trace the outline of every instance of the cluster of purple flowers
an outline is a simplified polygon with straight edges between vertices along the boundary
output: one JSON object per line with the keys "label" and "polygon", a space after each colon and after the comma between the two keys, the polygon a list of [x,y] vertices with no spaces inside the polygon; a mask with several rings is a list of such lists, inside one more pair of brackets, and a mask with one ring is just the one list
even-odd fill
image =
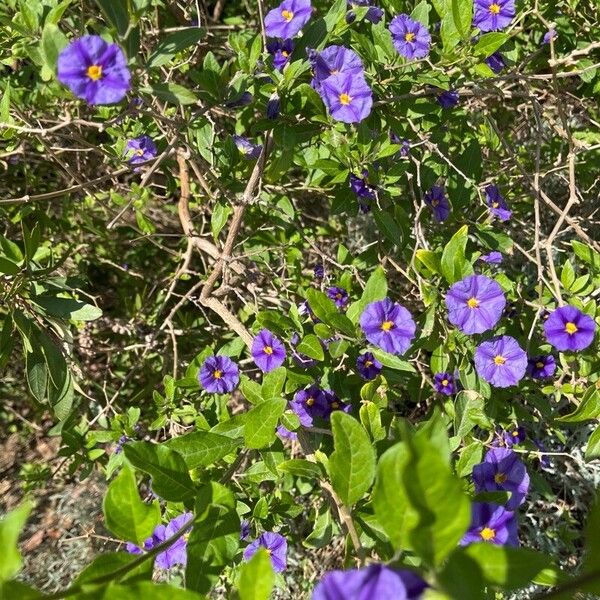
{"label": "cluster of purple flowers", "polygon": [[313,74],[311,85],[319,93],[329,112],[335,120],[347,123],[356,123],[362,121],[370,114],[373,102],[371,89],[366,82],[362,60],[355,52],[342,46],[332,45],[319,52],[315,50],[309,50],[308,55]]}
{"label": "cluster of purple flowers", "polygon": [[360,177],[351,172],[349,179],[350,188],[354,193],[358,201],[359,209],[362,213],[366,213],[370,211],[372,201],[376,199],[376,190],[368,182],[369,171],[367,169],[363,169]]}

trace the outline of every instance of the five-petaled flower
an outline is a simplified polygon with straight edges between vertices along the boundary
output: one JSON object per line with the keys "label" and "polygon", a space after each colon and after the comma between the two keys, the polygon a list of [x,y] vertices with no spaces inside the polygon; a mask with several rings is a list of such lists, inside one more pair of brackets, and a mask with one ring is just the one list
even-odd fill
{"label": "five-petaled flower", "polygon": [[284,571],[287,565],[287,541],[285,537],[280,534],[272,532],[266,532],[262,534],[245,549],[243,555],[244,560],[250,560],[261,546],[266,549],[270,557],[273,570],[277,573]]}
{"label": "five-petaled flower", "polygon": [[204,362],[199,373],[199,379],[202,386],[206,391],[213,393],[227,393],[232,391],[237,385],[239,381],[239,367],[228,357],[223,355],[209,356]]}
{"label": "five-petaled flower", "polygon": [[495,445],[504,446],[507,448],[511,448],[515,445],[522,443],[526,438],[526,432],[524,427],[520,426],[516,426],[511,429],[502,431],[498,436],[500,440],[500,443]]}
{"label": "five-petaled flower", "polygon": [[485,187],[485,201],[489,208],[492,215],[499,218],[501,221],[505,221],[509,220],[512,214],[512,211],[508,209],[508,206],[504,198],[496,185],[491,184]]}
{"label": "five-petaled flower", "polygon": [[284,0],[279,6],[269,11],[264,20],[265,32],[268,37],[281,38],[286,39],[294,37],[310,19],[312,12],[312,8],[310,0]]}
{"label": "five-petaled flower", "polygon": [[509,25],[516,13],[514,0],[475,0],[474,7],[473,25],[478,28],[483,32],[502,30]]}
{"label": "five-petaled flower", "polygon": [[232,138],[236,146],[245,159],[258,159],[262,151],[262,145],[258,144],[254,144],[246,138],[242,136],[237,135],[233,135]]}
{"label": "five-petaled flower", "polygon": [[353,51],[340,45],[332,45],[327,47],[320,52],[313,50],[308,50],[308,57],[313,73],[313,78],[310,85],[319,92],[322,81],[333,75],[340,74],[350,74],[364,77],[364,68],[361,58]]}
{"label": "five-petaled flower", "polygon": [[334,286],[327,289],[327,295],[330,299],[334,301],[336,307],[340,309],[345,307],[349,300],[349,296],[347,291],[340,287]]}
{"label": "five-petaled flower", "polygon": [[454,376],[446,372],[443,372],[434,374],[434,387],[436,391],[445,395],[451,395],[457,392]]}
{"label": "five-petaled flower", "polygon": [[526,373],[534,379],[542,379],[551,377],[554,373],[556,369],[556,363],[555,358],[551,355],[539,355],[535,356],[529,357]]}
{"label": "five-petaled flower", "polygon": [[388,298],[368,304],[361,315],[360,320],[360,326],[367,340],[387,352],[395,354],[403,354],[409,347],[415,335],[416,327],[414,320],[408,310],[400,304],[394,302]]}
{"label": "five-petaled flower", "polygon": [[[383,17],[384,11],[379,7],[371,5],[369,0],[348,0],[347,4],[349,9],[354,8],[368,7],[363,19],[374,24],[379,23]],[[356,16],[354,12],[350,10],[346,16],[347,23],[351,23],[355,20]]]}
{"label": "five-petaled flower", "polygon": [[316,385],[311,385],[308,388],[298,391],[289,405],[292,410],[299,418],[301,425],[308,427],[313,425],[313,419],[317,417],[326,418],[329,412],[329,406],[328,399],[321,388]]}
{"label": "five-petaled flower", "polygon": [[353,569],[344,571],[338,570],[327,572],[315,588],[311,600],[417,600],[428,586],[423,579],[411,571],[405,569],[399,570],[391,568],[381,564],[373,564],[359,569]]}
{"label": "five-petaled flower", "polygon": [[588,347],[593,341],[596,329],[596,324],[590,316],[584,313],[574,306],[570,305],[565,305],[554,310],[549,316],[544,324],[544,330],[547,341],[559,351],[579,351]]}
{"label": "five-petaled flower", "polygon": [[394,46],[400,55],[408,59],[418,59],[426,57],[429,53],[431,37],[427,29],[421,22],[412,19],[406,14],[401,14],[394,17],[389,26],[393,41]]}
{"label": "five-petaled flower", "polygon": [[524,376],[527,365],[527,355],[514,338],[510,336],[498,336],[482,343],[476,348],[474,361],[476,370],[479,376],[489,383],[496,387],[508,387],[517,384]]}
{"label": "five-petaled flower", "polygon": [[454,90],[444,90],[436,94],[437,101],[444,109],[448,109],[453,107],[457,105],[460,101],[460,97],[458,92]]}
{"label": "five-petaled flower", "polygon": [[365,352],[357,357],[356,366],[358,372],[361,377],[366,380],[371,380],[376,378],[382,370],[383,364],[370,352]]}
{"label": "five-petaled flower", "polygon": [[277,70],[282,71],[285,66],[289,61],[294,47],[293,41],[290,39],[282,40],[275,39],[271,40],[268,40],[266,47],[268,52],[273,58],[273,65]]}
{"label": "five-petaled flower", "polygon": [[[142,554],[144,550],[148,551],[169,539],[186,525],[189,521],[193,519],[193,512],[184,513],[173,519],[166,525],[158,525],[150,538],[146,539],[143,545],[143,549],[132,543],[127,542],[126,547],[127,552],[134,554]],[[177,565],[186,565],[187,559],[187,539],[185,535],[182,535],[165,550],[157,555],[155,561],[155,566],[165,569],[169,569]]]}
{"label": "five-petaled flower", "polygon": [[460,543],[462,546],[477,542],[486,542],[498,545],[503,545],[518,546],[518,527],[516,517],[514,513],[509,511],[504,507],[499,505],[483,503],[472,503],[471,525],[463,537]]}
{"label": "five-petaled flower", "polygon": [[505,296],[499,284],[494,280],[482,275],[470,275],[452,285],[448,291],[445,300],[448,311],[448,318],[451,323],[459,328],[464,334],[477,334],[482,333],[493,328],[501,318],[506,302]]}
{"label": "five-petaled flower", "polygon": [[495,265],[503,263],[503,256],[501,252],[497,251],[493,251],[488,254],[479,256],[479,260],[480,260],[489,264],[493,264]]}
{"label": "five-petaled flower", "polygon": [[286,357],[286,352],[283,343],[267,329],[263,329],[255,336],[251,349],[251,353],[255,363],[264,373],[269,372],[282,365]]}
{"label": "five-petaled flower", "polygon": [[473,481],[475,485],[476,492],[505,491],[512,493],[506,504],[507,510],[515,510],[523,503],[529,489],[530,479],[524,464],[519,458],[516,452],[507,448],[494,447],[487,452],[484,461],[474,466],[472,472]]}
{"label": "five-petaled flower", "polygon": [[362,74],[342,73],[337,73],[321,81],[320,94],[331,115],[335,120],[347,123],[358,123],[370,115],[373,102],[371,90]]}
{"label": "five-petaled flower", "polygon": [[118,45],[109,43],[96,35],[87,35],[73,41],[59,53],[57,64],[57,79],[69,88],[74,95],[85,100],[89,105],[105,105],[118,103],[123,99],[129,90],[131,76],[124,53]]}
{"label": "five-petaled flower", "polygon": [[443,186],[434,185],[425,194],[423,198],[425,203],[432,209],[434,217],[438,222],[443,222],[449,217],[451,210],[448,199],[445,194]]}
{"label": "five-petaled flower", "polygon": [[135,165],[150,160],[157,156],[157,148],[153,140],[148,135],[142,135],[142,136],[128,140],[125,150],[128,157],[128,163]]}

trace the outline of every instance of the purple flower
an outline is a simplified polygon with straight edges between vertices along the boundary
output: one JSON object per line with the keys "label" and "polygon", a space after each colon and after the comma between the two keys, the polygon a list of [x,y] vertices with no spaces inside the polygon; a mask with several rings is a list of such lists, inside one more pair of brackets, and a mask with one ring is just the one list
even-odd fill
{"label": "purple flower", "polygon": [[451,323],[459,328],[463,333],[470,334],[482,333],[493,328],[501,318],[506,301],[503,291],[497,282],[483,275],[470,275],[452,285],[448,291],[445,299],[448,310],[448,318]]}
{"label": "purple flower", "polygon": [[558,35],[555,29],[551,28],[544,34],[543,40],[542,44],[549,44],[551,40],[556,39],[557,35]]}
{"label": "purple flower", "polygon": [[471,543],[482,542],[487,542],[499,545],[503,545],[518,546],[518,539],[517,522],[516,517],[513,512],[506,510],[505,507],[493,504],[473,503],[472,508],[471,523],[469,529],[461,540],[460,544],[464,546]]}
{"label": "purple flower", "polygon": [[118,454],[122,452],[122,446],[129,440],[128,436],[124,435],[121,435],[119,439],[114,451],[114,454]]}
{"label": "purple flower", "polygon": [[478,375],[486,381],[496,387],[507,387],[517,384],[524,376],[527,365],[527,355],[515,339],[509,336],[499,336],[480,344],[475,350],[475,365]]}
{"label": "purple flower", "polygon": [[514,0],[475,0],[474,7],[473,25],[483,32],[496,31],[507,27],[515,16],[515,4]]}
{"label": "purple flower", "polygon": [[395,354],[403,354],[409,347],[415,335],[416,326],[409,311],[401,305],[393,302],[388,297],[380,301],[369,303],[364,310],[360,318],[360,326],[367,340],[387,352]]}
{"label": "purple flower", "polygon": [[488,185],[485,189],[486,203],[489,207],[492,215],[499,218],[501,221],[505,221],[509,220],[512,214],[512,211],[508,209],[508,206],[504,198],[500,193],[498,187],[495,185]]}
{"label": "purple flower", "polygon": [[506,67],[506,63],[503,56],[500,52],[495,52],[484,60],[489,67],[494,73],[498,74]]}
{"label": "purple flower", "polygon": [[225,106],[232,108],[240,107],[249,105],[254,99],[253,95],[249,91],[245,91],[238,97],[226,103]]}
{"label": "purple flower", "polygon": [[401,139],[398,135],[391,131],[389,135],[391,143],[395,144],[399,144],[401,147],[399,152],[400,156],[404,158],[408,156],[410,152],[410,142],[406,139]]}
{"label": "purple flower", "polygon": [[362,177],[351,173],[349,177],[349,184],[351,189],[357,197],[361,211],[362,212],[368,212],[370,209],[370,202],[376,199],[376,189],[368,184],[368,177],[369,173],[367,169],[363,169],[362,173]]}
{"label": "purple flower", "polygon": [[339,410],[347,413],[351,411],[351,405],[344,402],[339,399],[335,393],[331,390],[323,390],[323,397],[325,404],[325,414],[322,416],[326,419],[329,420],[331,413]]}
{"label": "purple flower", "polygon": [[434,185],[424,196],[424,201],[428,206],[432,208],[434,217],[439,222],[443,222],[449,217],[451,210],[449,202],[444,192],[444,188],[442,186]]}
{"label": "purple flower", "polygon": [[312,50],[308,50],[308,56],[314,75],[311,85],[315,90],[320,91],[321,82],[333,75],[342,74],[356,75],[364,77],[364,68],[361,58],[353,51],[340,45],[332,45],[319,52]]}
{"label": "purple flower", "polygon": [[[180,515],[169,522],[166,526],[162,525],[158,525],[155,529],[151,537],[145,540],[143,547],[144,550],[150,550],[157,546],[171,537],[189,522],[193,517],[193,513],[189,512]],[[185,565],[187,561],[187,541],[185,536],[181,536],[170,546],[165,550],[157,555],[155,561],[155,565],[164,569],[169,569],[177,565]],[[143,550],[137,546],[131,543],[127,543],[126,548],[127,552],[134,554],[142,554]]]}
{"label": "purple flower", "polygon": [[593,341],[596,329],[596,325],[593,319],[572,305],[565,305],[554,310],[545,322],[544,327],[545,334],[547,341],[559,351],[579,351],[588,347]]}
{"label": "purple flower", "polygon": [[320,94],[331,115],[335,120],[347,123],[356,123],[362,121],[370,114],[372,106],[372,93],[363,75],[340,73],[328,77],[321,82]]}
{"label": "purple flower", "polygon": [[135,165],[152,159],[157,156],[157,147],[151,138],[146,135],[142,135],[142,136],[128,140],[125,150],[129,157],[128,162]]}
{"label": "purple flower", "polygon": [[233,135],[232,138],[236,146],[242,155],[247,159],[256,159],[260,156],[262,149],[262,145],[258,144],[254,144],[244,137],[243,136]]}
{"label": "purple flower", "polygon": [[426,57],[429,53],[431,37],[427,29],[421,22],[413,20],[406,14],[401,14],[394,17],[389,26],[393,41],[394,46],[400,55],[408,59],[418,59]]}
{"label": "purple flower", "polygon": [[266,36],[286,39],[294,37],[310,19],[312,12],[312,8],[310,0],[284,0],[278,7],[273,9],[268,12],[264,20]]}
{"label": "purple flower", "polygon": [[436,391],[445,395],[451,395],[457,392],[456,386],[453,375],[445,372],[441,373],[436,373],[434,376],[434,386]]}
{"label": "purple flower", "polygon": [[472,474],[476,492],[507,491],[512,494],[506,505],[507,510],[515,510],[523,503],[529,489],[530,479],[524,464],[515,452],[507,448],[491,448],[487,453],[483,462],[474,466]]}
{"label": "purple flower", "polygon": [[282,425],[278,425],[276,429],[276,434],[280,439],[285,440],[285,439],[290,440],[294,440],[294,441],[298,439],[298,435],[295,431],[291,431]]}
{"label": "purple flower", "polygon": [[529,376],[535,379],[542,379],[551,377],[554,373],[556,369],[556,363],[555,358],[551,355],[540,355],[536,356],[528,357],[528,363],[526,371]]}
{"label": "purple flower", "polygon": [[323,279],[325,272],[325,271],[323,263],[317,263],[314,268],[313,270],[314,276],[316,279]]}
{"label": "purple flower", "polygon": [[269,532],[265,532],[245,549],[243,555],[244,560],[250,560],[261,546],[266,549],[270,556],[273,569],[277,574],[285,570],[287,565],[286,561],[287,557],[287,542],[285,537],[277,533]]}
{"label": "purple flower", "polygon": [[481,255],[478,259],[489,264],[501,264],[503,260],[503,256],[501,252],[497,251],[494,251],[485,255]]}
{"label": "purple flower", "polygon": [[[540,465],[543,468],[550,468],[551,464],[550,460],[547,455],[543,454],[539,454],[537,458],[539,459]],[[545,450],[545,446],[541,442],[537,440],[532,440],[540,452],[542,452]]]}
{"label": "purple flower", "polygon": [[213,393],[227,393],[232,391],[237,385],[239,381],[239,371],[238,366],[228,357],[223,355],[209,356],[204,362],[199,373],[199,379],[202,386],[206,391]]}
{"label": "purple flower", "polygon": [[303,390],[296,392],[294,398],[288,405],[299,418],[301,425],[308,427],[312,426],[314,418],[319,417],[325,418],[328,413],[329,408],[328,404],[328,400],[322,389],[315,385],[313,385]]}
{"label": "purple flower", "polygon": [[240,540],[247,541],[250,536],[251,529],[250,522],[249,520],[245,519],[240,522]]}
{"label": "purple flower", "polygon": [[523,426],[518,426],[508,431],[506,430],[502,432],[501,437],[503,444],[506,448],[511,448],[515,445],[522,443],[526,437],[526,432]]}
{"label": "purple flower", "polygon": [[280,113],[281,104],[280,99],[276,92],[272,94],[268,101],[266,109],[266,114],[267,118],[273,120],[277,119]]}
{"label": "purple flower", "polygon": [[289,38],[284,40],[268,40],[266,46],[269,53],[273,58],[273,65],[277,70],[282,71],[285,66],[289,61],[292,52],[294,47],[293,41]]}
{"label": "purple flower", "polygon": [[251,349],[251,353],[255,363],[265,373],[269,372],[282,365],[285,360],[286,354],[285,348],[281,341],[276,337],[267,329],[263,329],[255,336]]}
{"label": "purple flower", "polygon": [[353,569],[344,571],[338,570],[327,572],[313,591],[312,600],[418,600],[427,586],[427,583],[411,571],[393,569],[381,564],[372,564],[360,569]]}
{"label": "purple flower", "polygon": [[327,288],[327,296],[332,300],[333,300],[337,308],[340,309],[344,308],[347,304],[349,300],[348,292],[344,289],[339,287],[333,287]]}
{"label": "purple flower", "polygon": [[455,106],[459,103],[460,97],[458,92],[453,90],[444,90],[436,95],[438,103],[445,109],[451,108]]}
{"label": "purple flower", "polygon": [[131,75],[127,65],[127,59],[119,46],[105,41],[98,35],[87,35],[73,41],[59,53],[57,64],[57,77],[59,81],[68,87],[75,96],[84,100],[91,105],[102,105],[119,103],[129,91]]}
{"label": "purple flower", "polygon": [[[381,8],[369,5],[369,0],[349,0],[347,4],[349,8],[369,7],[363,19],[374,24],[379,23],[383,17],[384,12]],[[355,17],[354,12],[349,12],[346,17],[347,22],[350,23],[354,21]],[[353,15],[350,21],[348,15]]]}
{"label": "purple flower", "polygon": [[378,376],[382,369],[382,363],[376,359],[372,352],[365,352],[357,357],[356,366],[358,372],[363,379],[368,380],[374,379]]}

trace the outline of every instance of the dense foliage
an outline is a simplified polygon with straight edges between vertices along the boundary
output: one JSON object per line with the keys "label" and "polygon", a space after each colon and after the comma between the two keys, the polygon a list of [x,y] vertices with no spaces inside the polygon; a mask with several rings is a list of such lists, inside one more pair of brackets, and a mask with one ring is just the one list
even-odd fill
{"label": "dense foliage", "polygon": [[[285,0],[280,4],[160,0],[5,0],[0,7],[0,161],[1,427],[6,431],[60,438],[59,467],[35,464],[21,470],[21,503],[0,519],[0,594],[1,598],[168,599],[221,598],[405,599],[566,598],[600,593],[599,507],[594,508],[593,477],[568,485],[564,474],[600,459],[599,244],[600,148],[600,30],[595,0],[376,0]],[[34,590],[22,568],[18,538],[45,487],[63,466],[78,482],[99,474],[107,483],[102,509],[111,545],[62,589]]]}

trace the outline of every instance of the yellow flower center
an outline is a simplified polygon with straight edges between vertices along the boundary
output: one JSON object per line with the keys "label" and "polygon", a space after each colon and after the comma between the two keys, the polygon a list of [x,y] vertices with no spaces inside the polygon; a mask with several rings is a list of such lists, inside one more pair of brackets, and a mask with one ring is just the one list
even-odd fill
{"label": "yellow flower center", "polygon": [[435,199],[433,199],[431,203],[431,204],[433,207],[437,207],[439,203],[439,200]]}
{"label": "yellow flower center", "polygon": [[213,373],[213,377],[216,379],[220,379],[222,376],[222,371],[217,369]]}
{"label": "yellow flower center", "polygon": [[340,299],[342,298],[342,294],[341,293],[337,293],[335,296],[336,299]]}
{"label": "yellow flower center", "polygon": [[493,208],[497,208],[499,207],[499,203],[497,202],[493,202],[492,205]]}
{"label": "yellow flower center", "polygon": [[95,81],[99,80],[102,76],[102,66],[100,65],[91,65],[87,70],[87,75],[91,80]]}
{"label": "yellow flower center", "polygon": [[492,3],[489,8],[489,10],[491,13],[496,15],[499,14],[499,13],[501,9],[498,3]]}
{"label": "yellow flower center", "polygon": [[504,473],[497,473],[494,477],[495,482],[498,484],[504,484],[507,479],[507,475]]}
{"label": "yellow flower center", "polygon": [[448,379],[443,379],[441,382],[442,386],[447,386],[449,382],[448,383]]}
{"label": "yellow flower center", "polygon": [[311,406],[313,405],[315,401],[314,398],[310,397],[306,400],[306,402],[307,406]]}
{"label": "yellow flower center", "polygon": [[405,35],[405,41],[408,42],[412,42],[415,38],[415,34],[411,32],[407,32]]}
{"label": "yellow flower center", "polygon": [[272,347],[267,345],[267,346],[264,347],[264,353],[268,355],[272,355],[273,354],[273,350]]}
{"label": "yellow flower center", "polygon": [[578,330],[577,326],[573,323],[571,322],[567,322],[565,326],[565,330],[567,333],[572,335],[573,334],[577,332]]}
{"label": "yellow flower center", "polygon": [[369,367],[373,365],[373,362],[369,360],[366,360],[364,364],[365,367]]}
{"label": "yellow flower center", "polygon": [[139,156],[143,156],[144,152],[144,150],[142,149],[139,149],[135,150],[135,155]]}
{"label": "yellow flower center", "polygon": [[287,58],[289,56],[289,52],[284,50],[282,50],[281,53],[283,56]]}
{"label": "yellow flower center", "polygon": [[517,437],[519,434],[519,432],[517,431],[513,431],[512,434],[513,437]]}
{"label": "yellow flower center", "polygon": [[467,300],[467,306],[472,309],[477,308],[479,305],[479,301],[474,297],[472,297]]}
{"label": "yellow flower center", "polygon": [[384,331],[389,331],[394,327],[394,323],[395,322],[387,320],[389,321],[384,321],[381,325],[381,329]]}
{"label": "yellow flower center", "polygon": [[332,69],[334,70],[330,70],[330,75],[334,75],[339,73],[339,70],[337,69]]}
{"label": "yellow flower center", "polygon": [[495,530],[487,527],[486,527],[481,530],[480,535],[483,540],[488,541],[492,540],[494,539],[496,534]]}
{"label": "yellow flower center", "polygon": [[331,405],[332,409],[336,410],[337,409],[339,408],[339,403],[337,401],[333,401]]}
{"label": "yellow flower center", "polygon": [[339,95],[339,100],[342,105],[348,105],[351,103],[352,99],[348,94],[344,93],[343,93]]}
{"label": "yellow flower center", "polygon": [[545,366],[543,362],[539,361],[535,363],[535,366],[539,369],[541,369]]}
{"label": "yellow flower center", "polygon": [[504,356],[498,355],[494,358],[494,363],[499,366],[504,364],[506,361],[507,360],[503,357]]}
{"label": "yellow flower center", "polygon": [[291,11],[286,10],[282,10],[281,14],[285,21],[289,23],[293,18],[294,17],[294,13]]}

